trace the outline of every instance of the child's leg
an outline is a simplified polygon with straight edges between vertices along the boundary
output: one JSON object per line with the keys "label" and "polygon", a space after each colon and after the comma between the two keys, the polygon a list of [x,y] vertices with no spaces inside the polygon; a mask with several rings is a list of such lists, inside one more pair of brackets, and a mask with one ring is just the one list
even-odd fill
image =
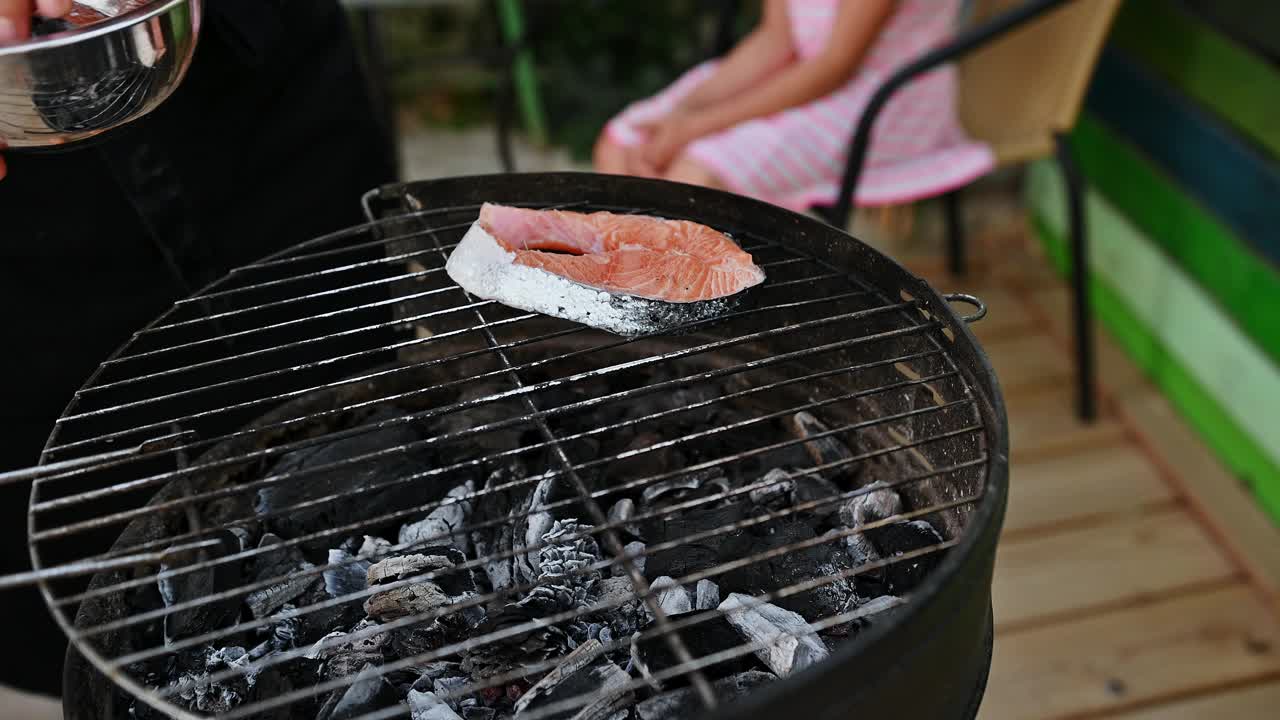
{"label": "child's leg", "polygon": [[596,172],[608,174],[627,174],[628,166],[627,149],[610,138],[607,132],[601,132],[594,147],[593,154],[593,167]]}
{"label": "child's leg", "polygon": [[724,189],[725,185],[716,173],[697,160],[686,154],[682,154],[672,162],[664,176],[667,180],[702,186],[717,189]]}

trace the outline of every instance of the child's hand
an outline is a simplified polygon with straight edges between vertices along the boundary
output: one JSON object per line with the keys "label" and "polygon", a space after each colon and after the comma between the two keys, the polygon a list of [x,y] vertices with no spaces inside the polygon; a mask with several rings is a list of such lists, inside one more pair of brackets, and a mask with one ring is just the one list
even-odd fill
{"label": "child's hand", "polygon": [[682,111],[676,110],[661,119],[638,125],[638,129],[649,134],[649,138],[641,147],[640,156],[644,163],[658,172],[664,172],[688,143],[695,139],[695,135],[690,132],[690,116]]}

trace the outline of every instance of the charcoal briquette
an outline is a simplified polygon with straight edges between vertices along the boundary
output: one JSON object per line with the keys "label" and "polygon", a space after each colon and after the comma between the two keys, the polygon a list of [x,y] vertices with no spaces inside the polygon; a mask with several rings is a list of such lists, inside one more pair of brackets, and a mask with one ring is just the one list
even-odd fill
{"label": "charcoal briquette", "polygon": [[[682,688],[651,697],[638,704],[634,709],[639,720],[682,720],[686,718],[697,717],[702,711],[703,707],[697,694],[693,688]],[[713,690],[718,699],[728,704],[761,686],[776,679],[772,674],[762,671],[750,670],[713,682]]]}
{"label": "charcoal briquette", "polygon": [[[925,549],[943,542],[943,538],[931,524],[922,520],[907,522],[898,522],[883,527],[870,529],[866,533],[883,558],[890,559],[912,551]],[[937,565],[941,560],[942,554],[938,552],[928,552],[908,560],[899,560],[885,566],[886,593],[896,595],[906,594],[914,590]]]}

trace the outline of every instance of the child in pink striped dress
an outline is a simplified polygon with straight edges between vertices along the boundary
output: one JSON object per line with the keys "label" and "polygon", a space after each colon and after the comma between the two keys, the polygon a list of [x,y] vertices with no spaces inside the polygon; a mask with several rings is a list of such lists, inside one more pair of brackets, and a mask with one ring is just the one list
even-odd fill
{"label": "child in pink striped dress", "polygon": [[[899,67],[949,39],[961,0],[765,0],[762,22],[722,60],[702,63],[655,96],[632,104],[607,124],[596,145],[593,163],[599,172],[648,176],[726,189],[797,210],[835,202],[851,135],[872,92]],[[995,166],[989,148],[966,137],[955,115],[955,69],[946,66],[918,78],[895,94],[878,118],[855,200],[865,206],[901,204],[942,193],[972,181]]]}

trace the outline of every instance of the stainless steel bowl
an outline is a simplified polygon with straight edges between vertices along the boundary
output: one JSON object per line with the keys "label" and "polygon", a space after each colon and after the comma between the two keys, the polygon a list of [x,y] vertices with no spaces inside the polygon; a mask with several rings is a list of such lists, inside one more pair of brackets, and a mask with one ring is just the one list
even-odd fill
{"label": "stainless steel bowl", "polygon": [[156,0],[137,9],[86,27],[47,35],[20,44],[0,47],[0,146],[15,149],[51,148],[90,138],[145,115],[169,97],[185,76],[196,46],[200,28],[204,0]]}

